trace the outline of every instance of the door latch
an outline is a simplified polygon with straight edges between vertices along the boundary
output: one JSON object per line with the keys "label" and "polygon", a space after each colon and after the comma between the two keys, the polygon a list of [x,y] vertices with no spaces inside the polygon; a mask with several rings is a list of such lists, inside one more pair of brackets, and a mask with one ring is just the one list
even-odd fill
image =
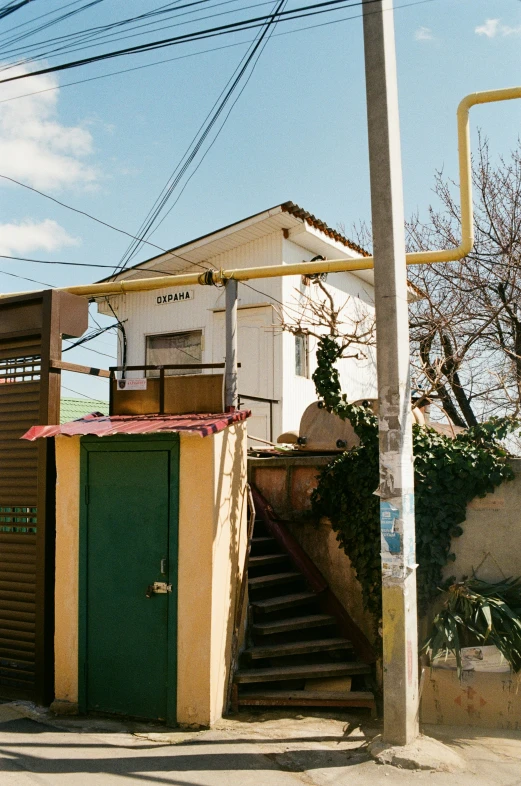
{"label": "door latch", "polygon": [[172,592],[172,584],[164,582],[156,582],[148,586],[146,593],[146,598],[151,598],[153,594],[166,594]]}

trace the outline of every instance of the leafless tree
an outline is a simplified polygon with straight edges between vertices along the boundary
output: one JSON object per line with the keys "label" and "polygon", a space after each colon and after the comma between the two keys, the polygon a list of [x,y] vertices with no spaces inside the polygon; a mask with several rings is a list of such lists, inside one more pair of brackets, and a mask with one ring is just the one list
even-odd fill
{"label": "leafless tree", "polygon": [[[456,425],[469,426],[494,415],[520,415],[521,404],[521,141],[508,159],[501,157],[493,164],[487,140],[480,137],[478,151],[473,161],[475,243],[471,254],[460,262],[430,266],[416,266],[408,268],[408,276],[426,295],[410,306],[410,328],[413,372],[417,386],[423,390],[425,395],[436,394],[446,413]],[[430,206],[428,222],[422,222],[416,214],[407,223],[408,251],[457,246],[461,236],[459,202],[454,196],[456,184],[437,172],[435,178],[435,192],[441,205],[439,209]]]}
{"label": "leafless tree", "polygon": [[368,347],[376,347],[376,335],[374,314],[364,303],[348,296],[342,303],[337,304],[326,283],[319,276],[306,279],[303,291],[295,291],[295,304],[279,310],[280,328],[295,335],[312,336],[318,340],[325,335],[333,336],[341,349],[340,358],[368,359]]}

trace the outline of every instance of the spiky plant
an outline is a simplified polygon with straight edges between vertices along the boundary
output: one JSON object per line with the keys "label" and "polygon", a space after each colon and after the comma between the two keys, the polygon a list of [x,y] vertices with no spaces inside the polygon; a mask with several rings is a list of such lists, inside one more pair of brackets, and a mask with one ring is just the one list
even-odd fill
{"label": "spiky plant", "polygon": [[436,616],[433,622],[431,633],[423,648],[424,652],[430,652],[431,660],[439,654],[453,653],[456,657],[458,676],[462,673],[461,649],[466,646],[490,644],[495,645],[515,672],[521,671],[521,578],[508,578],[496,583],[491,583],[474,578],[468,578],[449,587],[443,608]]}

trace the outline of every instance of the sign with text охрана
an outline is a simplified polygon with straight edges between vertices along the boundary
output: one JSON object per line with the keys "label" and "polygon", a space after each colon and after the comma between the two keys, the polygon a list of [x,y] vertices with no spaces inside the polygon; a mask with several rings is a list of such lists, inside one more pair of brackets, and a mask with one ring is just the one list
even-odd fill
{"label": "sign with text \u043e\u0445\u0440\u0430\u043d\u0430", "polygon": [[194,299],[194,290],[184,290],[176,292],[171,292],[165,295],[160,295],[156,296],[156,304],[158,305],[171,304],[180,302],[189,301]]}

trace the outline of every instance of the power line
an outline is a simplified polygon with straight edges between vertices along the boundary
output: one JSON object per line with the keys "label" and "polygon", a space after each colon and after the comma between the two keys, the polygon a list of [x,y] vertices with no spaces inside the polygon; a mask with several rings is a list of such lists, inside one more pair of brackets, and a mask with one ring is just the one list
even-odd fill
{"label": "power line", "polygon": [[95,399],[81,392],[70,388],[62,384],[61,387],[65,390],[67,390],[83,397],[89,400],[97,402],[99,401],[99,399]]}
{"label": "power line", "polygon": [[[142,19],[167,13],[182,0],[175,0],[146,13],[114,22],[89,28],[84,28],[75,32],[57,36],[53,38],[30,45],[31,47],[56,42],[62,40],[79,36],[84,36],[90,33],[102,32],[119,26],[123,26]],[[83,0],[75,0],[60,8],[29,21],[16,27],[23,26],[49,15],[55,13],[79,2],[83,2]],[[23,34],[17,39],[9,39],[3,43],[8,44],[29,37],[44,28],[38,28]],[[63,14],[63,16],[50,22],[49,26],[57,24],[68,16]],[[84,10],[91,6],[87,5],[77,11],[77,12]],[[196,0],[196,2],[205,2],[208,0]],[[17,28],[11,28],[7,33],[11,32]]]}
{"label": "power line", "polygon": [[[85,351],[89,351],[99,355],[102,356],[112,359],[115,357],[115,353],[111,354],[105,353],[90,347],[86,347],[84,346],[82,347]],[[76,344],[75,346],[68,347],[63,350],[64,352],[69,350],[75,348]]]}
{"label": "power line", "polygon": [[[72,0],[72,2],[67,3],[52,11],[47,12],[10,28],[3,32],[7,35],[13,32],[13,31],[22,27],[25,27],[45,17],[58,13],[66,8],[71,6],[76,5],[80,2],[83,2],[83,0]],[[22,37],[29,36],[31,35],[33,31],[29,31],[27,34],[23,33]],[[8,39],[8,43],[13,39]],[[1,38],[0,41],[1,44]]]}
{"label": "power line", "polygon": [[[240,82],[259,51],[257,58],[253,64],[250,74],[246,83],[247,84],[263,51],[269,38],[268,34],[272,28],[287,0],[280,0],[276,6],[270,19],[258,37],[250,51],[243,59],[208,114],[205,120],[172,174],[141,227],[139,234],[141,238],[145,238],[158,218],[165,205],[198,153]],[[140,242],[133,241],[114,272],[125,267],[141,246]],[[232,105],[211,145],[206,152],[211,148],[246,85],[244,85],[237,98]],[[198,166],[202,163],[203,157]],[[267,35],[266,43],[264,40]]]}
{"label": "power line", "polygon": [[[5,255],[0,255],[0,258],[14,260],[25,261],[30,263],[34,263],[50,265],[71,266],[91,268],[102,268],[114,270],[114,264],[83,263],[67,262],[63,261],[47,260],[43,260]],[[163,275],[164,271],[152,269],[147,269],[147,272]],[[191,261],[186,258],[174,254],[170,251],[164,249],[164,253],[174,255],[186,261]],[[156,248],[160,248],[159,246],[155,246]]]}
{"label": "power line", "polygon": [[72,262],[43,260],[37,259],[20,257],[0,254],[0,258],[41,264],[52,265],[74,266],[92,268],[104,268],[113,269],[113,265],[93,263],[78,263]]}
{"label": "power line", "polygon": [[216,142],[222,131],[230,115],[248,84],[252,76],[261,54],[267,44],[267,41],[258,56],[244,84],[235,100],[232,104],[220,127],[191,174],[187,179],[176,199],[169,209],[157,224],[153,231],[149,233],[149,237],[157,231],[162,224],[171,213],[179,201],[186,188],[204,161],[206,157]]}
{"label": "power line", "polygon": [[53,289],[54,285],[47,282],[44,282],[16,274],[4,270],[0,270],[0,274],[2,274],[13,277],[19,279],[42,285]]}
{"label": "power line", "polygon": [[[151,51],[197,40],[202,40],[239,31],[252,29],[263,26],[268,19],[270,15],[261,16],[181,35],[106,53],[79,60],[68,62],[31,72],[10,77],[0,80],[0,84],[64,70],[75,68],[108,59]],[[280,12],[278,22],[289,21],[332,11],[331,7],[341,4],[346,6],[346,0],[323,0],[323,2]],[[368,3],[378,2],[378,0],[358,0],[358,2],[347,4],[349,8],[362,5],[364,1]]]}
{"label": "power line", "polygon": [[[53,50],[34,55],[29,55],[22,60],[11,63],[0,70],[8,70],[12,68],[29,62],[33,62],[51,57],[56,53],[65,50],[69,53],[90,49],[94,46],[99,46],[121,40],[145,35],[160,30],[165,30],[172,27],[178,28],[182,26],[198,23],[212,18],[244,11],[266,5],[270,5],[270,0],[263,0],[263,2],[254,3],[240,8],[216,13],[174,24],[168,25],[163,24],[159,27],[153,30],[116,37],[110,36],[108,41],[92,41],[92,39],[86,39],[90,42],[82,46],[63,46]],[[221,2],[215,3],[209,8],[214,8],[236,2],[239,0],[224,0]],[[197,13],[197,10],[174,15],[169,18],[176,18],[190,14]],[[190,3],[184,6],[179,6],[182,8],[202,2],[206,2],[209,0],[198,0],[198,3]],[[2,55],[6,57],[15,52],[9,50]],[[30,47],[35,48],[36,44]]]}
{"label": "power line", "polygon": [[[90,61],[95,62],[98,57],[103,58],[107,56],[111,57],[115,54],[117,55],[131,53],[135,51],[141,51],[142,47],[148,47],[157,48],[158,44],[164,45],[170,41],[175,41],[179,38],[184,36],[177,36],[172,39],[163,39],[158,42],[150,42],[146,44],[142,44],[135,47],[129,47],[124,50],[120,50],[116,53],[108,53],[92,56],[92,58],[86,58]],[[208,0],[196,0],[193,2],[187,3],[179,8],[183,8],[191,6],[198,5],[202,3],[208,2]],[[231,12],[243,11],[259,5],[263,5],[265,3],[256,3],[258,4],[242,7]],[[213,7],[216,7],[223,4],[226,4],[226,2],[236,2],[239,0],[225,0],[225,2],[216,3]],[[202,18],[198,20],[192,20],[182,24],[192,23],[196,21],[202,21],[207,18],[212,18],[209,16]],[[268,14],[263,17],[259,17],[258,21],[267,20],[270,14]],[[7,65],[6,68],[11,68],[16,65],[21,64],[19,63],[15,63]],[[47,56],[51,54],[53,50],[50,52],[44,52],[41,57]],[[40,59],[40,55],[32,58],[30,59]],[[348,0],[335,0],[338,2],[345,2]],[[3,55],[9,54],[9,50]],[[31,49],[32,48],[37,45],[31,45]],[[242,22],[234,24],[242,24]],[[177,17],[177,14],[172,15]],[[70,50],[73,51],[79,51],[77,50]],[[230,11],[225,13],[231,13]],[[116,40],[121,40],[119,39],[113,39]],[[245,20],[246,22],[249,20]],[[70,37],[70,35],[66,37]],[[32,72],[33,74],[36,72]]]}
{"label": "power line", "polygon": [[[252,39],[242,42],[237,42],[219,47],[203,50],[199,52],[191,53],[146,64],[129,68],[123,69],[105,74],[55,86],[9,98],[0,100],[0,104],[51,91],[58,90],[68,87],[77,85],[110,77],[111,76],[124,74],[153,67],[159,65],[193,57],[203,54],[244,45],[250,43],[256,39]],[[292,33],[297,31],[288,31]]]}
{"label": "power line", "polygon": [[[163,13],[169,13],[176,5],[178,10],[208,3],[210,0],[193,0],[182,5],[178,5],[181,0],[176,0],[163,10],[158,10],[136,17],[117,21],[104,26],[100,26],[55,37],[47,40],[13,48],[1,50],[4,58],[17,53],[19,57],[39,47],[56,45],[54,49],[43,50],[36,54],[6,65],[1,70],[9,69],[31,60],[37,60],[49,57],[56,53],[66,51],[70,52],[79,51],[89,47],[78,45],[90,42],[89,46],[98,46],[127,38],[145,35],[155,32],[164,28],[164,21],[186,15],[196,13],[197,9],[180,14],[174,13],[164,19],[162,24],[154,29],[130,35],[117,36],[107,31],[120,26],[129,25],[134,21]],[[129,30],[142,28],[157,24],[157,19],[149,22],[129,28]],[[224,0],[216,3],[213,7],[233,2],[238,2],[238,0]],[[9,46],[9,42],[5,42],[4,46]]]}
{"label": "power line", "polygon": [[110,330],[113,330],[117,325],[108,325],[110,326],[100,327],[96,330],[93,330],[80,338],[77,341],[73,342],[66,339],[67,343],[71,345],[62,351],[68,351],[88,341],[93,340]]}
{"label": "power line", "polygon": [[53,20],[50,20],[39,27],[22,34],[22,36],[14,39],[8,39],[7,44],[15,42],[38,32],[75,15],[104,1],[105,0],[92,0],[88,3]]}
{"label": "power line", "polygon": [[[85,211],[73,207],[41,191],[19,181],[4,175],[0,175],[0,177],[36,193],[50,200],[63,207],[79,214],[83,215],[100,224],[135,240],[137,240],[160,251],[165,254],[187,262],[190,266],[195,265],[205,270],[210,268],[206,267],[170,250],[167,250],[156,244],[138,237],[130,233],[93,216]],[[0,272],[13,277],[46,286],[52,287],[54,285],[6,271],[0,271]],[[432,2],[432,0],[417,0],[414,2],[405,4],[397,7],[407,7],[420,4],[427,2]],[[168,271],[159,271],[148,269],[144,269],[148,272],[152,272],[160,274],[175,275],[178,273],[171,273]],[[283,33],[274,34],[276,35],[284,35],[310,28],[301,28],[296,30]],[[338,22],[328,22],[318,25],[314,25],[309,27],[318,27],[327,25]],[[357,18],[362,15],[348,17],[344,20],[337,21],[346,21],[350,19]],[[280,303],[280,302],[268,295],[266,296]],[[66,263],[70,265],[75,263]],[[98,266],[93,264],[92,267]],[[65,264],[63,263],[55,263],[58,264]],[[104,78],[101,76],[98,78]]]}
{"label": "power line", "polygon": [[[153,67],[176,61],[194,57],[252,43],[255,39],[248,40],[229,44],[179,56],[165,59],[108,73],[63,84],[0,100],[0,104],[25,98],[40,94],[107,78]],[[298,28],[292,30],[273,33],[272,38],[290,35],[334,24],[338,24],[360,18],[363,14],[356,14],[339,19]],[[435,0],[413,0],[415,1],[396,6],[394,10],[416,6],[422,4],[433,2]]]}
{"label": "power line", "polygon": [[2,19],[18,10],[31,2],[34,2],[34,0],[20,0],[17,2],[12,2],[8,3],[0,9],[0,19]]}
{"label": "power line", "polygon": [[[8,176],[0,174],[0,178],[7,180],[42,196],[52,201],[61,206],[74,212],[87,217],[99,224],[134,239],[139,240],[139,238],[126,231],[112,225],[82,210],[73,207],[29,185]],[[173,251],[164,249],[160,246],[149,241],[143,240],[142,242],[157,249],[163,253],[183,260],[192,264],[192,261],[178,254]]]}
{"label": "power line", "polygon": [[250,284],[240,280],[239,284],[253,291],[266,297],[281,306],[284,311],[288,312],[292,311],[300,317],[302,313],[295,307],[284,303],[268,293],[263,291],[256,288]]}

